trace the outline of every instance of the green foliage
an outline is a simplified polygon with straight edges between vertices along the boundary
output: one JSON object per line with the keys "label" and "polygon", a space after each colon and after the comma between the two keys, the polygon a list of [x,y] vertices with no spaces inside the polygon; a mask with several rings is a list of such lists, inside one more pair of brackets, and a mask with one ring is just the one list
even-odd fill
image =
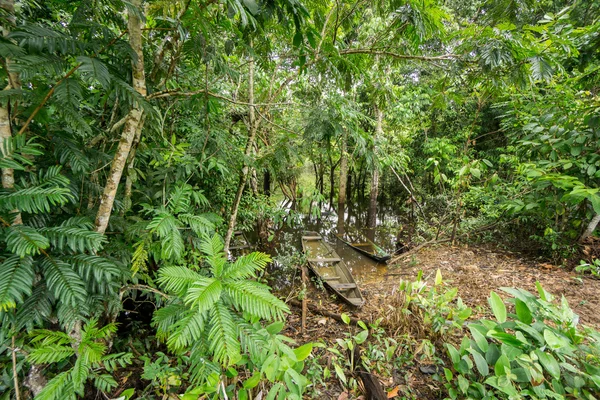
{"label": "green foliage", "polygon": [[78,396],[83,396],[85,384],[89,379],[95,387],[104,392],[109,392],[117,386],[117,382],[110,373],[121,367],[125,367],[131,363],[132,353],[123,353],[106,355],[107,349],[106,342],[116,331],[116,326],[110,323],[99,329],[97,320],[92,319],[81,329],[80,338],[74,338],[60,331],[44,330],[35,330],[30,333],[27,361],[31,363],[43,365],[59,363],[68,360],[74,360],[72,367],[54,376],[39,394],[34,398],[48,400],[71,398]]}
{"label": "green foliage", "polygon": [[515,313],[507,313],[506,307],[500,296],[492,292],[489,301],[496,320],[483,319],[469,324],[471,337],[465,337],[459,348],[446,344],[452,367],[444,371],[450,398],[461,398],[465,396],[482,399],[495,398],[514,398],[521,397],[562,399],[572,397],[592,399],[600,387],[598,375],[600,349],[598,333],[591,329],[578,327],[578,316],[572,312],[564,296],[558,305],[553,301],[553,297],[538,284],[538,297],[522,289],[506,288],[502,289],[512,296],[509,300],[514,307]]}

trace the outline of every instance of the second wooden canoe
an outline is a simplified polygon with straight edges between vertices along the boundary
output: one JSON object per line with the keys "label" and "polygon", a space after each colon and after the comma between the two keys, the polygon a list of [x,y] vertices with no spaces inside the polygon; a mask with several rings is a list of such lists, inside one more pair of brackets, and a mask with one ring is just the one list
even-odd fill
{"label": "second wooden canoe", "polygon": [[366,237],[362,237],[359,239],[350,238],[341,235],[337,235],[338,239],[355,250],[379,262],[384,263],[388,261],[392,256],[384,250]]}

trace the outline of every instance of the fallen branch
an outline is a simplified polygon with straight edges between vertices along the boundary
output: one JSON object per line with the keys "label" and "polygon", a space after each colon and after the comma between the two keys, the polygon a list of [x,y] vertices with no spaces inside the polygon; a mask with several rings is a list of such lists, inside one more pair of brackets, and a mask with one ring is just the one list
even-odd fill
{"label": "fallen branch", "polygon": [[[322,315],[333,319],[340,322],[344,322],[340,314],[337,314],[324,309],[318,307],[312,304],[308,304],[308,309],[314,313]],[[290,300],[289,304],[293,305],[295,307],[302,309],[302,302],[295,300]],[[359,319],[354,317],[350,317],[350,325],[358,325]]]}

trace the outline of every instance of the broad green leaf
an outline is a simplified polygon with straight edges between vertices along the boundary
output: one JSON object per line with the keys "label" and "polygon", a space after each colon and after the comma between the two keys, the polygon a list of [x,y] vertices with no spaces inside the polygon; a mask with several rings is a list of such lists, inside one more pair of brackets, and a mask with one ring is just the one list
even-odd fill
{"label": "broad green leaf", "polygon": [[359,332],[354,338],[357,344],[361,344],[366,341],[366,340],[368,337],[368,331],[366,330],[362,330],[364,331]]}
{"label": "broad green leaf", "polygon": [[531,324],[533,319],[532,320],[532,315],[526,303],[525,303],[519,299],[516,299],[515,304],[515,309],[517,316],[518,319],[522,322],[526,324]]}
{"label": "broad green leaf", "polygon": [[495,364],[494,367],[495,374],[497,377],[504,376],[510,371],[510,364],[509,360],[506,355],[502,354],[498,359]]}
{"label": "broad green leaf", "polygon": [[342,312],[341,317],[343,321],[346,325],[349,325],[350,321],[351,321],[349,316],[347,314],[343,313]]}
{"label": "broad green leaf", "polygon": [[553,355],[542,351],[536,348],[535,352],[541,364],[544,368],[552,377],[556,379],[560,379],[560,367]]}
{"label": "broad green leaf", "polygon": [[307,358],[310,354],[312,350],[313,346],[313,344],[309,342],[293,350],[296,356],[297,361],[302,361]]}
{"label": "broad green leaf", "polygon": [[494,314],[496,318],[499,323],[503,323],[506,321],[507,315],[506,307],[503,301],[499,295],[492,291],[488,300]]}
{"label": "broad green leaf", "polygon": [[485,377],[489,374],[489,367],[487,362],[483,356],[477,351],[473,349],[469,349],[471,354],[472,355],[477,369],[482,376]]}
{"label": "broad green leaf", "polygon": [[486,337],[476,328],[471,324],[470,326],[469,324],[469,329],[472,335],[474,340],[479,348],[483,353],[487,352],[488,348],[488,342]]}

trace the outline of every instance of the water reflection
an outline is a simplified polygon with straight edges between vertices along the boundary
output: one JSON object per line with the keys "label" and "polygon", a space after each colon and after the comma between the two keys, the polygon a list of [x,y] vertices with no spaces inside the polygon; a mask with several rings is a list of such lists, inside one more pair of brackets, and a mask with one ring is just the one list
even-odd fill
{"label": "water reflection", "polygon": [[342,216],[330,211],[328,204],[323,204],[320,219],[303,216],[303,226],[294,228],[285,227],[283,231],[293,234],[296,247],[301,251],[301,242],[302,231],[309,230],[318,232],[336,251],[347,265],[358,284],[372,282],[381,280],[387,271],[387,266],[372,259],[360,253],[338,239],[337,234],[343,235],[348,232],[359,232],[363,234],[390,254],[394,253],[396,246],[396,234],[399,224],[399,216],[394,214],[391,208],[380,206],[376,213],[375,226],[367,227],[368,206],[352,203],[348,205],[348,209]]}

